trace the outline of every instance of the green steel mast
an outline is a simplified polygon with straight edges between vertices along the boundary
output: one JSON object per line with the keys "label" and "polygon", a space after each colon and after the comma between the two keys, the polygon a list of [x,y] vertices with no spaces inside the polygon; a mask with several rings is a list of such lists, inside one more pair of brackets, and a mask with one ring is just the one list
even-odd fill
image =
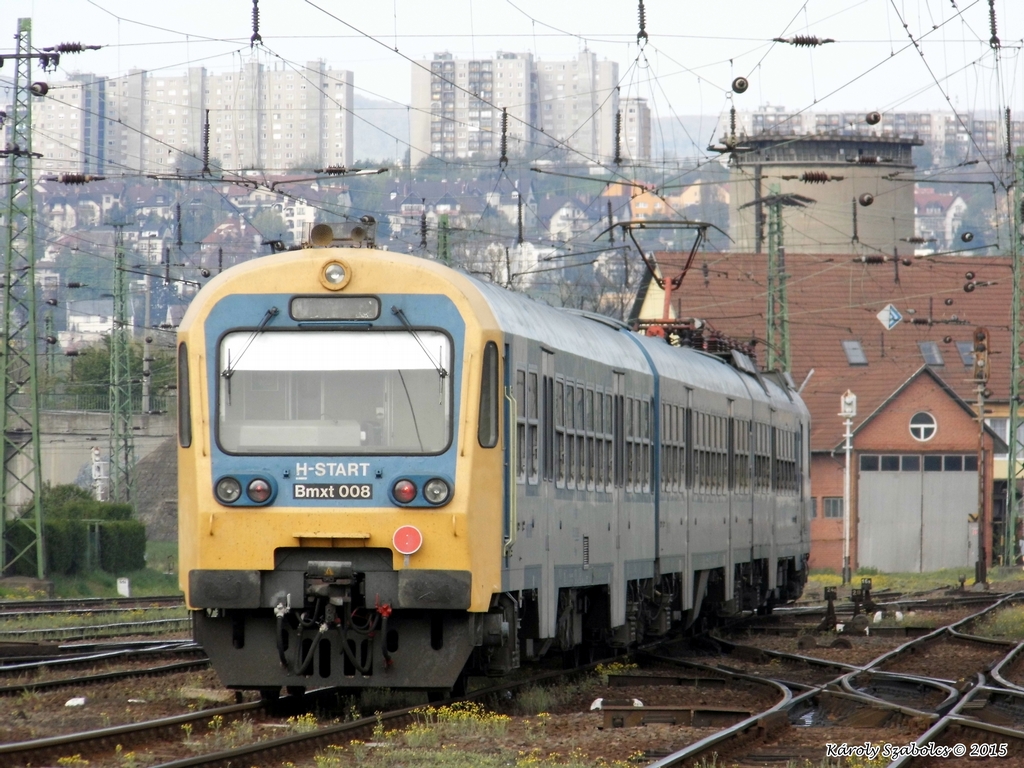
{"label": "green steel mast", "polygon": [[767,345],[766,368],[772,370],[791,371],[791,363],[788,308],[785,267],[782,212],[783,203],[779,196],[777,187],[772,187],[769,207],[768,232],[768,262],[766,323],[767,327]]}
{"label": "green steel mast", "polygon": [[110,342],[110,387],[109,391],[110,431],[110,501],[131,502],[131,480],[135,462],[132,423],[130,356],[131,335],[128,302],[128,284],[123,237],[124,223],[115,223],[114,293],[113,320]]}
{"label": "green steel mast", "polygon": [[1024,390],[1024,361],[1021,350],[1023,328],[1022,305],[1024,298],[1024,244],[1022,238],[1024,223],[1024,148],[1018,148],[1013,160],[1014,182],[1008,194],[1008,202],[1012,207],[1010,222],[1011,229],[1010,240],[1012,261],[1013,291],[1011,314],[1011,334],[1009,420],[1007,475],[1007,508],[1005,514],[1004,543],[1004,563],[1008,565],[1015,562],[1016,528],[1019,517],[1019,507],[1021,492],[1017,485],[1024,475],[1021,470],[1020,462],[1024,452],[1020,435],[1022,418],[1020,401]]}
{"label": "green steel mast", "polygon": [[[36,310],[34,207],[31,131],[31,18],[18,19],[15,62],[9,147],[5,151],[8,157],[4,302],[4,404],[0,427],[3,437],[3,470],[0,482],[0,542],[18,541],[15,547],[0,546],[0,574],[7,573],[13,564],[35,553],[37,577],[44,578],[45,562],[40,491],[42,487],[41,474],[37,361],[39,351]],[[21,526],[30,532],[29,538],[11,537],[13,531]]]}

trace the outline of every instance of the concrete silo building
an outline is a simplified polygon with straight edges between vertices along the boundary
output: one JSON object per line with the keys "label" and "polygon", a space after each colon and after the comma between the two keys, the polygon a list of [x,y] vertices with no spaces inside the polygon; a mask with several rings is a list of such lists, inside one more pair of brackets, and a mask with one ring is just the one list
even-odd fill
{"label": "concrete silo building", "polygon": [[775,133],[739,137],[730,162],[730,233],[735,251],[767,252],[768,206],[758,201],[777,192],[798,194],[816,201],[803,207],[785,207],[783,213],[785,250],[795,253],[842,254],[859,253],[892,255],[894,247],[899,255],[912,255],[915,217],[912,148],[922,144],[921,139],[894,136],[821,134],[789,135]]}

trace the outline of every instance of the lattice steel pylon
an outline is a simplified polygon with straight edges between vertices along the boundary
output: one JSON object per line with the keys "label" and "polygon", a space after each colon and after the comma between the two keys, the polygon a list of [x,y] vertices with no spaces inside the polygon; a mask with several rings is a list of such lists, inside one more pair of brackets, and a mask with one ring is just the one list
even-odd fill
{"label": "lattice steel pylon", "polygon": [[[36,312],[35,249],[31,130],[31,18],[18,19],[17,50],[13,88],[13,109],[7,118],[10,122],[8,161],[4,293],[3,406],[0,428],[3,438],[3,470],[0,474],[0,543],[0,574],[7,574],[16,562],[35,553],[37,577],[44,578],[45,562],[40,492],[42,488],[39,423],[39,400],[37,366],[39,347]],[[30,536],[13,535],[16,528],[28,529]]]}
{"label": "lattice steel pylon", "polygon": [[1024,357],[1020,346],[1024,343],[1024,306],[1024,231],[1024,154],[1024,148],[1018,148],[1014,160],[1014,183],[1007,195],[1012,195],[1012,211],[1010,216],[1013,293],[1011,312],[1011,355],[1009,411],[1009,446],[1007,466],[1007,506],[1005,514],[1004,543],[1004,563],[1008,565],[1015,562],[1014,552],[1017,541],[1016,528],[1020,515],[1019,505],[1022,493],[1017,484],[1024,476],[1020,465],[1024,454],[1024,443],[1020,434],[1023,414],[1020,401],[1024,392]]}
{"label": "lattice steel pylon", "polygon": [[768,230],[768,262],[767,279],[766,338],[767,344],[766,367],[769,371],[778,369],[784,371],[791,371],[791,359],[789,337],[788,299],[786,282],[782,211],[782,201],[778,199],[777,189],[772,189],[774,199],[769,205]]}
{"label": "lattice steel pylon", "polygon": [[130,355],[131,336],[128,306],[128,284],[123,237],[124,223],[115,223],[114,297],[113,322],[110,339],[110,384],[109,391],[110,431],[110,463],[109,467],[110,487],[109,501],[117,502],[131,502],[131,483],[135,460],[132,421]]}

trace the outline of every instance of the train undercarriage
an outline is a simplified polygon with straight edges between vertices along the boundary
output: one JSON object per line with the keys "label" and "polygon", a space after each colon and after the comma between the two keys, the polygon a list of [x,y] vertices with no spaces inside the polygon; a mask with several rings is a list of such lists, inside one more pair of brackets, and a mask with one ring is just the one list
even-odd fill
{"label": "train undercarriage", "polygon": [[434,606],[409,607],[412,601],[397,583],[397,572],[365,570],[376,561],[363,552],[361,563],[348,560],[308,560],[296,571],[304,552],[281,561],[282,568],[257,575],[260,606],[240,605],[232,606],[193,611],[194,632],[227,688],[259,689],[271,695],[280,690],[331,686],[351,689],[382,687],[458,692],[469,675],[504,676],[523,664],[560,654],[563,666],[572,667],[667,634],[676,628],[693,634],[707,629],[725,617],[741,612],[769,612],[774,605],[797,598],[802,590],[807,569],[790,560],[779,560],[775,589],[768,589],[768,561],[760,560],[735,566],[732,595],[727,595],[724,568],[694,573],[692,608],[683,610],[681,574],[627,582],[626,623],[612,628],[609,590],[606,585],[559,589],[555,637],[540,638],[540,606],[536,589],[495,595],[488,613],[468,613],[457,583],[434,579]]}

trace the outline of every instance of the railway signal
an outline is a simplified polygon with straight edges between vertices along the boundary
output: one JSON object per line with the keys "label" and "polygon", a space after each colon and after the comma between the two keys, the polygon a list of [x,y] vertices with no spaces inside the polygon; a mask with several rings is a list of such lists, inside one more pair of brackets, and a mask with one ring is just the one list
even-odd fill
{"label": "railway signal", "polygon": [[982,383],[987,383],[989,379],[989,366],[988,362],[989,346],[989,340],[987,328],[979,328],[975,329],[973,337],[973,377],[975,381]]}

